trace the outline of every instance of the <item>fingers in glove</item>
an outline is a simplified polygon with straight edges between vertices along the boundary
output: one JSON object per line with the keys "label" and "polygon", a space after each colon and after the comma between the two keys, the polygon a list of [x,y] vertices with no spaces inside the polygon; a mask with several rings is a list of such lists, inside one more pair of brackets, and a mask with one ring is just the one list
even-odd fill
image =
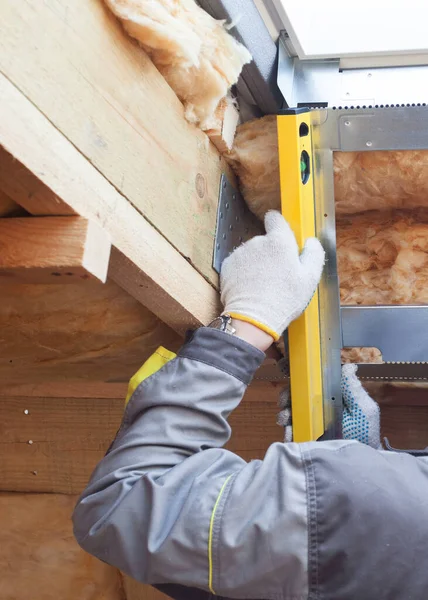
{"label": "fingers in glove", "polygon": [[270,210],[266,213],[264,221],[266,233],[269,235],[279,235],[284,244],[289,249],[290,253],[295,252],[297,257],[299,252],[295,236],[290,226],[279,211]]}
{"label": "fingers in glove", "polygon": [[345,407],[351,410],[354,408],[356,403],[361,410],[369,417],[374,417],[379,418],[379,414],[380,412],[378,404],[372,399],[363,387],[357,376],[357,366],[354,364],[346,364],[342,366],[342,394]]}
{"label": "fingers in glove", "polygon": [[307,275],[309,282],[313,285],[314,289],[318,284],[321,278],[322,273],[325,261],[325,252],[321,244],[317,238],[307,238],[303,251],[300,255],[300,261]]}

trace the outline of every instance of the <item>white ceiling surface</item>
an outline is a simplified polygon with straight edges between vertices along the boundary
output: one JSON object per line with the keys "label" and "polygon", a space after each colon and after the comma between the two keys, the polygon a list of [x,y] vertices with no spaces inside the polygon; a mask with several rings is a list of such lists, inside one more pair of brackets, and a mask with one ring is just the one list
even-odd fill
{"label": "white ceiling surface", "polygon": [[428,53],[428,0],[359,0],[351,2],[347,0],[308,0],[304,2],[296,0],[269,0],[275,7],[294,46],[299,58],[333,58],[423,54]]}

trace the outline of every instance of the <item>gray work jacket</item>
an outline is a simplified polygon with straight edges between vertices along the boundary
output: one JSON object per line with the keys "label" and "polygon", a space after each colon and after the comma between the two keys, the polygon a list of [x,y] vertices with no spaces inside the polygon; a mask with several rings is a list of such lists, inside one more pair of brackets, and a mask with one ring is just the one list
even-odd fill
{"label": "gray work jacket", "polygon": [[207,600],[214,597],[269,600],[426,600],[428,596],[428,459],[390,452],[380,452],[353,441],[294,444],[273,443],[263,459],[248,463],[223,447],[232,433],[227,421],[265,355],[242,340],[213,329],[200,328],[183,347],[177,357],[139,385],[128,404],[117,437],[92,476],[73,514],[75,537],[85,550],[142,582],[151,584],[178,600]]}

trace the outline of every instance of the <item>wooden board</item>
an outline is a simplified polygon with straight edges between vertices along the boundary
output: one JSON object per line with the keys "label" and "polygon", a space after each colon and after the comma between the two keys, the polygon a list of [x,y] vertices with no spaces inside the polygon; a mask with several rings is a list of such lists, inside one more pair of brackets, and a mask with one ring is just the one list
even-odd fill
{"label": "wooden board", "polygon": [[30,217],[7,219],[0,219],[0,284],[19,283],[44,283],[48,284],[69,283],[82,283],[94,279],[106,282],[111,246],[108,235],[97,225],[81,217],[73,216],[69,217],[50,217],[36,218]]}
{"label": "wooden board", "polygon": [[[11,396],[3,389],[0,400],[0,489],[11,491],[54,492],[72,494],[81,492],[97,462],[101,459],[115,435],[122,417],[124,404],[123,396],[118,398],[94,398],[80,397],[68,398]],[[247,459],[262,458],[269,445],[275,441],[281,441],[282,429],[276,425],[278,386],[274,384],[257,385],[249,389],[242,403],[229,419],[234,433],[227,447]]]}
{"label": "wooden board", "polygon": [[[183,119],[183,107],[144,51],[125,34],[121,26],[100,0],[54,0],[50,2],[37,2],[29,0],[4,0],[0,7],[2,30],[0,42],[0,70],[94,166],[158,231],[210,281],[216,285],[217,276],[212,267],[213,236],[216,222],[216,212],[221,171],[227,168],[205,134]],[[1,111],[1,121],[8,117]],[[47,151],[45,158],[45,165],[49,164]]]}
{"label": "wooden board", "polygon": [[0,556],[0,593],[2,600],[95,600],[125,600],[120,573],[114,568],[100,561],[81,550],[74,538],[70,516],[77,500],[75,496],[44,494],[0,494],[0,527],[1,533]]}
{"label": "wooden board", "polygon": [[151,586],[142,584],[129,577],[125,575],[123,577],[123,583],[126,596],[126,600],[170,600],[170,597],[162,593]]}
{"label": "wooden board", "polygon": [[392,447],[399,449],[423,449],[428,447],[428,406],[402,406],[383,405],[381,408],[381,432],[382,438],[387,437]]}
{"label": "wooden board", "polygon": [[[0,217],[5,217],[16,213],[20,211],[20,206],[15,202],[0,188]],[[0,162],[0,170],[1,168],[1,160]]]}
{"label": "wooden board", "polygon": [[397,382],[391,383],[369,382],[364,382],[364,386],[370,396],[380,404],[382,410],[384,405],[403,406],[428,406],[428,382]]}
{"label": "wooden board", "polygon": [[[127,381],[153,351],[161,344],[174,350],[180,346],[181,338],[157,319],[154,315],[111,281],[104,284],[88,281],[86,285],[10,285],[2,287],[0,307],[0,380],[3,385],[14,383],[22,384],[48,382],[52,384],[69,380],[92,381]],[[66,395],[60,392],[58,396]]]}
{"label": "wooden board", "polygon": [[138,212],[130,204],[76,149],[7,79],[0,75],[0,143],[8,150],[0,154],[0,164],[5,160],[8,165],[0,173],[6,181],[8,193],[30,212],[57,214],[78,214],[98,224],[110,235],[114,248],[112,252],[109,275],[120,285],[169,325],[181,333],[190,327],[209,322],[219,311],[218,293],[164,237]]}

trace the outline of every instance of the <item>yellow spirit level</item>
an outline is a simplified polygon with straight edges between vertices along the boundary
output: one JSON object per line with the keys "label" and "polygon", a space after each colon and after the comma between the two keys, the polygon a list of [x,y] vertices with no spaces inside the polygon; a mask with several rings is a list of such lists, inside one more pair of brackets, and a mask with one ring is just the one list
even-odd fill
{"label": "yellow spirit level", "polygon": [[[304,109],[290,109],[277,116],[279,149],[281,204],[282,213],[295,233],[298,245],[302,249],[306,239],[316,235],[313,173],[311,113]],[[293,438],[296,443],[317,439],[324,434],[323,393],[320,336],[319,298],[317,291],[302,316],[292,323],[288,330],[288,340],[290,375],[290,381],[293,422]]]}

